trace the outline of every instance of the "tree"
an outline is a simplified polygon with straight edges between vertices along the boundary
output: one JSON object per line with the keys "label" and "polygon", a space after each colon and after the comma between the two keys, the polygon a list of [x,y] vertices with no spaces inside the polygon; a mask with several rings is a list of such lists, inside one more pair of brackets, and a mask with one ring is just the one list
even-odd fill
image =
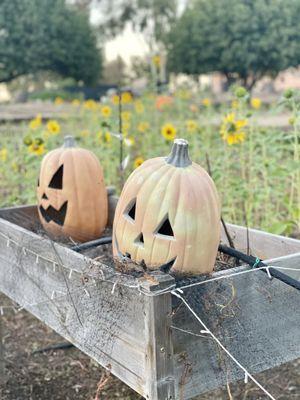
{"label": "tree", "polygon": [[124,85],[126,80],[126,65],[122,58],[119,55],[117,58],[111,61],[105,63],[105,65],[103,71],[103,75],[102,79],[103,83],[113,85]]}
{"label": "tree", "polygon": [[0,5],[0,82],[8,82],[17,77],[41,71],[54,71],[65,77],[71,77],[78,81],[82,81],[87,84],[92,84],[97,81],[101,70],[101,57],[96,45],[96,41],[88,20],[88,16],[66,5],[64,0],[1,0]]}
{"label": "tree", "polygon": [[300,4],[298,0],[208,0],[194,0],[192,4],[183,14],[171,31],[168,37],[168,66],[170,71],[177,73],[181,72],[192,75],[197,75],[217,71],[223,73],[229,81],[239,79],[250,90],[260,78],[266,75],[276,76],[279,72],[289,67],[298,66],[300,62],[300,36],[298,22]]}
{"label": "tree", "polygon": [[[104,16],[104,19],[99,26],[101,33],[109,37],[114,36],[122,32],[127,24],[127,23],[131,23],[133,28],[145,34],[149,42],[150,48],[153,43],[161,41],[171,25],[176,19],[178,11],[178,0],[119,0],[115,1],[107,0],[95,0],[93,4],[98,6]],[[82,0],[76,0],[79,5],[82,3]]]}

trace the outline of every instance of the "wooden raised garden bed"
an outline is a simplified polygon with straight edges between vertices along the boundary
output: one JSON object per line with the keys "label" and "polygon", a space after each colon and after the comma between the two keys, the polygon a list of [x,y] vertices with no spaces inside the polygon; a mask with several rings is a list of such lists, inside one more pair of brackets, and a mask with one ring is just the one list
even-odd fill
{"label": "wooden raised garden bed", "polygon": [[[140,278],[120,274],[104,262],[103,247],[98,249],[98,262],[93,262],[89,255],[76,253],[65,245],[51,242],[42,232],[37,233],[38,218],[36,206],[23,206],[0,210],[0,290],[95,360],[147,399],[160,400],[189,399],[196,395],[244,377],[244,373],[230,360],[211,338],[200,333],[201,327],[184,305],[169,292],[176,282],[170,275],[159,273]],[[239,362],[253,374],[299,357],[300,296],[298,291],[276,279],[271,280],[261,270],[229,278],[218,280],[184,290],[184,294],[201,318]],[[268,264],[299,268],[299,272],[286,272],[296,279],[300,279],[300,241],[253,230],[248,231],[244,228],[227,224],[236,248],[246,251],[248,235],[251,253],[264,259],[271,259]],[[250,268],[241,266],[213,273],[213,278]],[[109,201],[111,226],[117,198],[110,194]],[[221,240],[226,243],[224,234]]]}

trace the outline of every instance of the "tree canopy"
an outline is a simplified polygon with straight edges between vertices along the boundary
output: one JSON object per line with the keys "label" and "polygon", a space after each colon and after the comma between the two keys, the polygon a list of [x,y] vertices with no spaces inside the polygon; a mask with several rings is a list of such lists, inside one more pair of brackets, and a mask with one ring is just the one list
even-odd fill
{"label": "tree canopy", "polygon": [[[149,40],[160,42],[166,33],[167,33],[170,26],[176,19],[178,10],[178,0],[119,0],[115,1],[107,0],[94,0],[93,3],[94,7],[98,6],[104,18],[99,27],[101,34],[110,37],[120,33],[123,31],[127,23],[132,24],[133,28],[145,34]],[[82,5],[83,0],[76,0],[77,4]],[[85,0],[87,4],[89,0]]]}
{"label": "tree canopy", "polygon": [[0,82],[8,82],[17,77],[42,71],[52,71],[60,74],[65,77],[70,77],[91,85],[97,81],[101,70],[101,55],[96,45],[96,40],[89,24],[88,16],[82,12],[81,13],[66,5],[64,0],[1,0],[0,5]]}
{"label": "tree canopy", "polygon": [[174,26],[169,35],[167,44],[168,48],[168,66],[170,71],[195,75],[217,71],[225,74],[228,79],[241,79],[244,85],[250,88],[264,75],[274,76],[288,67],[300,65],[300,41],[299,22],[300,2],[296,0],[208,0],[194,0]]}

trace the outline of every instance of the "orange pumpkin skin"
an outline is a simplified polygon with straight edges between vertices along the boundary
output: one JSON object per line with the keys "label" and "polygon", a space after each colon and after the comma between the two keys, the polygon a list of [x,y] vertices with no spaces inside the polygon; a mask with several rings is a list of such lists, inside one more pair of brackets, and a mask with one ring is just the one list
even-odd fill
{"label": "orange pumpkin skin", "polygon": [[144,261],[148,268],[157,269],[166,264],[171,272],[179,274],[206,274],[213,271],[220,237],[220,204],[217,192],[213,181],[204,169],[195,163],[191,162],[188,155],[188,142],[182,139],[176,139],[174,143],[170,156],[166,158],[162,157],[151,159],[145,162],[132,173],[128,179],[121,194],[116,210],[113,228],[113,251],[116,259],[126,255],[138,264]]}
{"label": "orange pumpkin skin", "polygon": [[104,182],[102,169],[96,156],[91,152],[85,149],[74,147],[75,143],[72,137],[65,137],[65,143],[63,147],[54,150],[48,153],[42,161],[37,189],[38,205],[38,209],[40,220],[45,230],[50,234],[56,238],[69,237],[76,241],[83,242],[95,239],[100,237],[107,224],[108,212],[107,192]]}

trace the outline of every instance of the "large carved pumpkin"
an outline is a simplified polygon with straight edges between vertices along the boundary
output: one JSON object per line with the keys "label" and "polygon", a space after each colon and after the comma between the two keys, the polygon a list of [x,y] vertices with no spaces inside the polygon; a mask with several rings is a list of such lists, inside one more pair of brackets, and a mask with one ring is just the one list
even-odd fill
{"label": "large carved pumpkin", "polygon": [[106,226],[108,213],[107,196],[102,169],[98,160],[93,153],[85,149],[75,147],[74,139],[68,135],[63,146],[48,153],[43,160],[41,166],[37,189],[38,203],[38,209],[41,222],[46,231],[58,238],[62,236],[68,237],[81,242],[88,241],[99,237]]}
{"label": "large carved pumpkin", "polygon": [[170,156],[151,159],[145,162],[130,175],[121,194],[116,210],[113,228],[113,250],[115,258],[129,257],[135,263],[144,264],[151,269],[163,269],[182,274],[199,274],[210,273],[214,267],[220,236],[220,205],[218,195],[213,181],[203,168],[189,159],[188,150],[188,142],[182,139],[175,139]]}

